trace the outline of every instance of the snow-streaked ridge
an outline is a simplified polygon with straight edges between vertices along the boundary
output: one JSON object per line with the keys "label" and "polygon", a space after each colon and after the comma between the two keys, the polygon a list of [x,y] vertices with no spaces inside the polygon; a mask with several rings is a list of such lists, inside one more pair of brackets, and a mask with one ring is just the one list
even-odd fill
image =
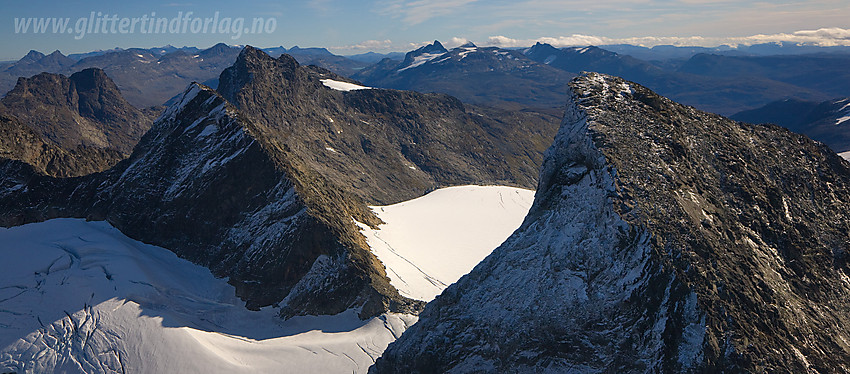
{"label": "snow-streaked ridge", "polygon": [[418,67],[446,53],[444,52],[439,52],[437,53],[424,53],[420,55],[414,57],[414,59],[409,65],[404,67],[397,70],[397,72],[402,72],[402,71]]}
{"label": "snow-streaked ridge", "polygon": [[[705,333],[704,316],[692,291],[683,289],[682,282],[653,260],[652,233],[645,227],[629,224],[617,211],[612,198],[617,195],[616,172],[589,135],[588,107],[577,103],[583,98],[570,95],[563,124],[552,146],[547,150],[534,203],[521,227],[470,272],[426,306],[418,323],[390,346],[376,366],[376,373],[427,370],[447,372],[549,372],[596,373],[614,370],[612,365],[635,365],[619,371],[660,372],[668,337],[678,333],[675,358],[683,369],[694,367],[700,362]],[[630,94],[621,84],[601,84],[604,77],[591,77],[583,81],[602,88],[601,98]],[[680,334],[668,321],[673,320],[686,326]],[[681,302],[683,293],[687,302]]]}
{"label": "snow-streaked ridge", "polygon": [[845,122],[850,121],[850,98],[841,100],[836,103],[838,105],[843,105],[840,109],[837,110],[838,119],[837,117],[835,125],[840,125]]}
{"label": "snow-streaked ridge", "polygon": [[534,191],[518,188],[498,186],[459,186],[437,190],[419,198],[392,205],[371,207],[381,220],[385,222],[378,230],[371,229],[367,225],[359,224],[373,252],[385,266],[392,285],[404,296],[419,300],[430,301],[451,284],[467,273],[510,235],[522,222],[534,198]]}
{"label": "snow-streaked ridge", "polygon": [[170,251],[130,239],[105,222],[87,222],[77,219],[57,219],[0,230],[0,313],[0,372],[79,372],[96,373],[119,372],[246,372],[365,372],[386,347],[417,319],[413,316],[388,313],[362,322],[353,309],[335,316],[296,317],[283,322],[272,307],[255,312],[248,311],[225,279],[217,279],[206,269],[179,258]]}

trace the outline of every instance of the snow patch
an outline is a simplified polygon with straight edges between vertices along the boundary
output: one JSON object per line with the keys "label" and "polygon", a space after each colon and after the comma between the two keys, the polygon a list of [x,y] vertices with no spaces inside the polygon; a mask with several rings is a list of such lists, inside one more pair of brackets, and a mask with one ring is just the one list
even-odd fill
{"label": "snow patch", "polygon": [[437,190],[419,198],[388,206],[375,206],[371,208],[385,224],[374,230],[363,224],[358,223],[373,252],[386,267],[391,283],[403,296],[426,301],[432,300],[448,286],[467,273],[520,226],[533,201],[534,191],[511,187],[493,186],[460,186]]}
{"label": "snow patch", "polygon": [[848,152],[844,152],[837,154],[846,160],[850,161],[850,151],[846,151]]}
{"label": "snow patch", "polygon": [[477,51],[477,47],[465,47],[464,46],[463,51],[459,52],[458,56],[459,56],[461,60],[463,59],[469,54],[473,52]]}
{"label": "snow patch", "polygon": [[846,102],[839,110],[840,113],[846,109],[850,108],[850,99],[845,99],[838,103],[845,102]]}
{"label": "snow patch", "polygon": [[397,70],[398,72],[417,67],[422,65],[431,60],[444,54],[445,53],[424,53],[424,54],[414,57],[414,61],[409,65],[405,67]]}
{"label": "snow patch", "polygon": [[218,127],[214,124],[213,124],[206,126],[198,135],[198,137],[205,137],[215,133],[218,129]]}
{"label": "snow patch", "polygon": [[371,89],[371,87],[368,87],[346,82],[338,81],[330,79],[321,79],[322,84],[327,87],[335,90],[348,92],[347,91],[366,89]]}

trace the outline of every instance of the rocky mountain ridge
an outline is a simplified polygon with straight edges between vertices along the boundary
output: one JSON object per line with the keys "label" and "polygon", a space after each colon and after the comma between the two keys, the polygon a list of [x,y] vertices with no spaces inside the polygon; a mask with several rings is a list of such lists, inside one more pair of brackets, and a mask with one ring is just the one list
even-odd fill
{"label": "rocky mountain ridge", "polygon": [[[44,72],[69,75],[87,68],[100,68],[107,72],[115,81],[127,99],[139,108],[158,107],[182,92],[186,85],[193,81],[201,82],[215,88],[218,76],[222,70],[231,65],[242,48],[219,43],[207,49],[188,47],[177,48],[170,46],[146,49],[140,48],[119,49],[68,56],[64,56],[59,50],[46,56],[38,51],[31,51],[21,59],[4,66],[0,65],[0,96],[14,87],[18,77],[27,77]],[[288,50],[282,47],[267,48],[268,52],[276,57],[287,52],[304,65],[315,65],[324,67],[343,75],[350,75],[367,66],[367,63],[332,54],[323,48],[300,48],[296,46]]]}
{"label": "rocky mountain ridge", "polygon": [[592,72],[572,82],[573,95],[560,131],[547,155],[533,207],[522,226],[475,269],[426,306],[417,323],[387,349],[371,372],[725,372],[842,372],[850,370],[848,260],[850,206],[843,197],[850,193],[850,165],[825,146],[779,127],[743,124],[674,103],[636,84]]}
{"label": "rocky mountain ridge", "polygon": [[438,92],[451,95],[469,103],[511,109],[541,109],[560,108],[565,98],[566,83],[575,75],[531,60],[520,52],[492,47],[478,47],[471,43],[449,50],[445,49],[439,41],[407,53],[402,62],[385,59],[351,76],[370,86],[426,92]]}
{"label": "rocky mountain ridge", "polygon": [[313,168],[337,185],[360,197],[370,204],[391,204],[420,196],[438,187],[465,184],[496,184],[533,188],[543,152],[554,134],[553,118],[543,114],[505,111],[464,104],[451,96],[379,89],[370,89],[342,92],[325,86],[321,80],[356,82],[315,66],[301,66],[288,54],[274,59],[251,46],[245,48],[235,64],[222,73],[218,91],[272,138],[283,140]]}
{"label": "rocky mountain ridge", "polygon": [[137,109],[124,99],[114,82],[101,69],[89,68],[73,74],[68,77],[58,74],[42,73],[29,78],[19,78],[15,87],[0,100],[0,108],[29,126],[49,141],[61,147],[70,148],[81,146],[115,149],[125,154],[129,154],[142,135],[149,129],[152,121],[150,115]]}
{"label": "rocky mountain ridge", "polygon": [[0,146],[2,157],[25,162],[33,166],[37,172],[59,177],[79,176],[105,170],[127,156],[153,121],[151,112],[137,110],[124,99],[113,82],[101,69],[85,69],[68,77],[56,74],[44,73],[28,78],[20,78],[16,87],[0,100],[0,116],[2,123],[3,142]]}
{"label": "rocky mountain ridge", "polygon": [[181,256],[208,267],[219,276],[228,276],[250,309],[281,302],[281,315],[288,316],[310,313],[335,314],[350,308],[359,308],[364,318],[389,310],[408,311],[416,309],[416,303],[404,301],[382,276],[382,270],[359,236],[351,218],[373,225],[379,221],[356,198],[338,191],[288,153],[285,145],[264,138],[222,98],[208,87],[193,84],[182,96],[180,102],[168,109],[139,144],[131,157],[106,172],[74,179],[57,179],[35,175],[26,165],[4,160],[3,225],[7,226],[59,217],[82,217],[95,220],[106,220],[129,236],[171,249]]}
{"label": "rocky mountain ridge", "polygon": [[252,47],[245,47],[234,65],[222,72],[218,91],[195,82],[162,115],[134,149],[130,157],[107,171],[78,178],[60,179],[43,176],[21,161],[3,160],[0,187],[0,225],[10,226],[62,217],[105,220],[131,238],[170,249],[182,257],[210,268],[216,276],[226,276],[250,309],[276,304],[284,318],[304,314],[335,314],[354,308],[363,319],[388,312],[418,313],[423,303],[401,297],[386,277],[384,268],[371,252],[356,222],[374,227],[381,222],[367,207],[367,203],[401,201],[442,185],[501,182],[522,185],[537,183],[533,173],[542,158],[541,153],[553,131],[549,121],[536,114],[502,112],[466,106],[449,96],[374,89],[343,92],[328,86],[328,80],[340,82],[348,80],[318,67],[302,67],[288,54],[275,59]]}

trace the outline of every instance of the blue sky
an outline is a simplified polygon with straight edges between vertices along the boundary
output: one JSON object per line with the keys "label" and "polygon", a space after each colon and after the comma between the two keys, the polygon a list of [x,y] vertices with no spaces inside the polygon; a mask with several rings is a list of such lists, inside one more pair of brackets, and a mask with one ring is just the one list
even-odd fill
{"label": "blue sky", "polygon": [[[330,0],[295,1],[267,1],[259,0],[213,1],[178,0],[164,1],[90,1],[0,0],[0,60],[16,60],[32,49],[47,53],[57,49],[67,54],[118,47],[153,47],[167,44],[207,47],[219,42],[260,46],[325,46],[336,53],[348,54],[368,51],[406,51],[436,38],[450,45],[469,40],[482,45],[516,46],[527,45],[539,40],[561,45],[604,44],[624,42],[647,45],[666,44],[694,45],[745,44],[777,40],[850,45],[850,0],[776,1],[679,0],[565,1],[541,0],[434,0],[376,0],[359,2]],[[193,12],[191,17],[212,18],[216,11],[221,17],[244,18],[247,27],[257,17],[274,19],[276,24],[272,33],[234,35],[206,32],[144,34],[137,30],[132,33],[90,33],[81,37],[72,30],[57,35],[51,32],[39,34],[15,32],[15,18],[44,17],[70,18],[71,29],[81,17],[87,20],[92,11],[118,18],[138,18],[156,13],[155,17],[175,18],[179,12]]]}

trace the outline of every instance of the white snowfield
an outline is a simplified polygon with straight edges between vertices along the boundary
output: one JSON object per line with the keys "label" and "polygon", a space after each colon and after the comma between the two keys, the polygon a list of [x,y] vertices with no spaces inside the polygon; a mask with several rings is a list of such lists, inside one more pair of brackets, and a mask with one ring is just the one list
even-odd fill
{"label": "white snowfield", "polygon": [[371,207],[385,223],[374,230],[363,224],[358,223],[373,252],[385,266],[392,285],[404,296],[425,301],[431,301],[448,286],[470,271],[515,231],[522,223],[534,199],[534,191],[511,187],[495,186],[463,186],[440,189],[419,198],[393,205]]}
{"label": "white snowfield", "polygon": [[837,111],[841,117],[836,119],[836,125],[840,125],[845,122],[850,121],[850,99],[845,99],[838,102],[839,105],[843,103],[844,105]]}
{"label": "white snowfield", "polygon": [[839,157],[840,156],[846,160],[850,161],[850,151],[845,152],[839,153]]}
{"label": "white snowfield", "polygon": [[216,279],[207,269],[180,259],[170,251],[130,239],[105,222],[87,222],[77,219],[55,219],[50,221],[0,230],[0,372],[35,373],[65,372],[70,373],[280,373],[364,373],[385,348],[416,320],[416,316],[388,314],[361,322],[353,310],[335,316],[297,317],[284,322],[276,316],[276,308],[266,308],[257,312],[248,311],[224,279]]}
{"label": "white snowfield", "polygon": [[397,72],[402,72],[402,71],[418,67],[436,58],[445,54],[446,53],[422,53],[424,54],[414,57],[414,61],[409,65],[405,67],[398,69]]}
{"label": "white snowfield", "polygon": [[342,91],[348,91],[366,89],[371,89],[371,87],[368,87],[346,82],[338,81],[330,79],[321,79],[322,84],[327,87],[335,90]]}

